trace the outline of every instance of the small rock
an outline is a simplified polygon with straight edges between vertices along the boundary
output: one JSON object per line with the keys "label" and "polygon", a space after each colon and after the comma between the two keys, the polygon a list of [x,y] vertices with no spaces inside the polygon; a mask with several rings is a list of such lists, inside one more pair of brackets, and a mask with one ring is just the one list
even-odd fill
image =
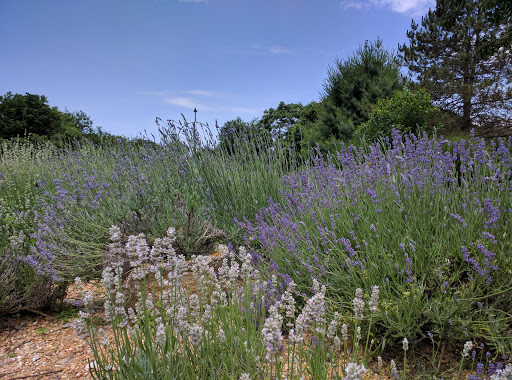
{"label": "small rock", "polygon": [[73,356],[67,356],[69,357],[65,357],[58,360],[56,362],[57,365],[67,365],[73,358]]}
{"label": "small rock", "polygon": [[32,361],[35,362],[40,359],[40,356],[36,355],[35,355],[32,357]]}
{"label": "small rock", "polygon": [[89,363],[85,366],[85,370],[87,371],[91,371],[90,370],[96,367],[96,361],[93,361]]}

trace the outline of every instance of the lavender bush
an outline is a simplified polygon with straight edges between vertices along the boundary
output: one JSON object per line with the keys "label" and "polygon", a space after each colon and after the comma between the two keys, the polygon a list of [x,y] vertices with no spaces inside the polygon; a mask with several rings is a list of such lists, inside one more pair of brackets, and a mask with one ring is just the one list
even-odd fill
{"label": "lavender bush", "polygon": [[[364,300],[364,293],[360,288],[356,290],[350,315],[344,320],[337,311],[329,319],[326,295],[328,289],[314,278],[312,295],[303,299],[304,307],[297,308],[299,296],[292,281],[283,293],[269,292],[268,285],[273,282],[251,264],[252,258],[242,246],[236,254],[224,246],[219,246],[223,264],[219,267],[211,266],[207,257],[197,257],[187,262],[183,255],[178,255],[172,246],[175,241],[175,229],[169,229],[166,237],[156,240],[150,248],[143,234],[128,237],[128,241],[123,248],[119,227],[110,228],[111,238],[110,249],[115,256],[124,248],[129,252],[131,277],[137,280],[137,298],[134,305],[130,307],[128,289],[124,280],[122,258],[118,255],[118,262],[103,271],[102,282],[106,291],[105,318],[112,332],[106,333],[103,326],[96,325],[91,313],[93,294],[83,294],[82,309],[73,324],[74,329],[90,344],[95,360],[88,365],[94,379],[184,379],[211,378],[234,379],[361,379],[369,372],[370,360],[376,356],[378,349],[369,327],[363,336],[363,321],[371,321],[380,307],[379,288],[374,285],[368,304]],[[381,356],[377,357],[378,367],[374,370],[380,377],[390,375],[395,378],[410,378],[406,357],[409,346],[408,338],[402,338],[404,356],[402,377],[394,360],[390,360],[390,371],[385,368]],[[483,379],[483,369],[493,379],[506,379],[511,367],[479,362],[470,379]],[[470,355],[475,360],[473,341],[466,341],[462,350],[460,367],[449,372],[446,376],[460,378],[462,366]],[[194,288],[187,287],[190,281],[183,281],[187,277],[193,279]],[[77,286],[81,287],[81,279],[76,279]]]}
{"label": "lavender bush", "polygon": [[26,309],[36,309],[53,300],[56,295],[56,288],[52,277],[38,275],[34,269],[25,262],[30,243],[30,235],[35,230],[36,206],[35,200],[37,195],[36,182],[48,168],[47,163],[55,157],[56,150],[49,144],[36,147],[30,144],[26,144],[21,141],[3,142],[0,146],[0,315],[11,313]]}
{"label": "lavender bush", "polygon": [[[252,257],[240,246],[237,256],[225,246],[218,246],[223,258],[222,266],[215,270],[205,257],[197,257],[190,264],[183,255],[177,255],[172,246],[175,240],[174,229],[169,229],[166,238],[156,240],[150,249],[143,235],[130,236],[125,247],[129,252],[132,275],[138,281],[137,292],[138,296],[134,307],[128,306],[122,261],[103,270],[102,283],[106,290],[105,317],[113,331],[110,337],[94,324],[90,312],[92,295],[83,295],[83,308],[73,325],[78,334],[86,339],[93,351],[94,361],[90,366],[93,377],[99,379],[134,379],[147,378],[172,379],[223,378],[227,379],[302,378],[309,375],[316,379],[359,379],[366,371],[371,345],[351,353],[347,347],[347,325],[341,328],[345,349],[341,349],[338,313],[330,322],[327,318],[326,288],[314,280],[314,294],[305,300],[305,305],[296,316],[296,293],[292,281],[284,293],[268,295],[267,288],[268,281],[251,263]],[[110,249],[116,255],[122,247],[118,227],[112,227]],[[183,277],[191,272],[195,285],[194,290],[184,288]],[[374,290],[369,308],[372,313],[378,302],[378,291]],[[352,339],[355,348],[363,341],[359,327]],[[364,303],[353,308],[356,318],[362,317]],[[289,330],[288,341],[284,341],[285,330]],[[81,279],[76,279],[77,285],[81,286]]]}
{"label": "lavender bush", "polygon": [[282,287],[294,280],[300,293],[307,294],[315,279],[327,285],[328,298],[343,305],[347,311],[356,288],[368,289],[376,283],[381,291],[382,303],[373,320],[376,327],[383,337],[384,343],[406,337],[417,342],[432,334],[440,340],[464,341],[467,337],[490,342],[498,351],[509,352],[512,346],[509,334],[512,317],[509,313],[512,303],[509,295],[511,288],[511,213],[512,177],[510,148],[512,141],[499,139],[486,146],[485,141],[475,137],[455,143],[442,139],[417,138],[413,135],[402,136],[394,130],[392,141],[388,141],[384,150],[379,144],[358,148],[342,144],[336,156],[316,159],[314,167],[284,176],[286,187],[281,197],[260,210],[254,223],[248,220],[237,221],[246,230],[246,243],[252,246],[253,260],[262,262],[281,278]]}

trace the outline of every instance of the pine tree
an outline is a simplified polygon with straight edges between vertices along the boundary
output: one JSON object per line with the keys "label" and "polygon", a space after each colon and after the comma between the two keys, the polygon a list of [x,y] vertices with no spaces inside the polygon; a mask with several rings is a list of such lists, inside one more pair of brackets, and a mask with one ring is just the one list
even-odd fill
{"label": "pine tree", "polygon": [[[395,54],[386,50],[381,39],[377,39],[375,42],[367,41],[361,46],[356,51],[352,56],[345,60],[336,59],[334,67],[329,67],[328,76],[324,83],[324,92],[321,100],[330,109],[326,116],[333,120],[325,120],[329,128],[336,130],[336,124],[346,120],[356,126],[368,120],[370,112],[380,99],[392,97],[395,91],[403,89],[404,83],[397,58]],[[339,117],[332,117],[333,109],[339,111]]]}
{"label": "pine tree", "polygon": [[462,129],[466,130],[475,125],[486,126],[509,126],[511,121],[512,99],[512,58],[511,54],[512,22],[506,16],[506,12],[491,12],[477,0],[438,0],[435,10],[429,10],[428,14],[422,18],[421,27],[413,21],[407,34],[410,43],[399,46],[401,57],[420,85],[431,94],[433,99],[442,110],[453,112],[461,117]]}

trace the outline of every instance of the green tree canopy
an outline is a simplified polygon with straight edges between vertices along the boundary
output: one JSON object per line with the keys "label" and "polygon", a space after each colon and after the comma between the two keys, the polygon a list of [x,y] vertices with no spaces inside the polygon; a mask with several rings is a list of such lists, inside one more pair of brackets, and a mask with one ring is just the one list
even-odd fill
{"label": "green tree canopy", "polygon": [[364,45],[360,46],[352,56],[345,60],[336,59],[334,67],[329,67],[328,76],[323,85],[324,90],[321,99],[327,108],[321,121],[325,133],[329,133],[336,137],[350,137],[351,125],[358,125],[368,120],[370,112],[379,99],[392,97],[395,90],[401,90],[404,86],[404,79],[400,72],[400,65],[395,54],[386,50],[381,39],[378,39],[374,42],[366,41]]}
{"label": "green tree canopy", "polygon": [[372,142],[381,137],[391,136],[392,127],[404,133],[416,133],[428,131],[428,123],[437,115],[437,109],[432,105],[430,95],[424,90],[415,91],[405,90],[396,92],[392,98],[379,100],[377,107],[373,109],[367,122],[360,125],[355,134],[359,137],[364,137],[367,142]]}
{"label": "green tree canopy", "polygon": [[427,90],[442,110],[450,111],[462,117],[462,129],[466,130],[475,125],[489,125],[510,124],[510,111],[512,107],[512,57],[511,52],[512,22],[504,16],[506,12],[494,8],[493,17],[489,17],[489,9],[482,6],[484,2],[476,0],[463,1],[459,0],[438,0],[435,10],[430,10],[426,16],[422,18],[421,26],[412,21],[411,30],[407,32],[409,43],[398,47],[405,64],[413,74],[419,85]]}
{"label": "green tree canopy", "polygon": [[317,143],[319,135],[315,128],[315,124],[318,120],[319,116],[322,111],[322,104],[313,101],[304,106],[300,103],[288,103],[280,102],[278,107],[265,110],[263,115],[260,120],[261,125],[272,134],[273,138],[282,138],[284,144],[298,153],[303,153],[304,156],[309,155],[309,147]]}
{"label": "green tree canopy", "polygon": [[225,122],[223,126],[220,128],[218,136],[221,149],[225,150],[230,154],[234,154],[239,149],[241,144],[254,143],[257,149],[263,149],[263,144],[271,143],[270,131],[264,128],[262,124],[256,119],[250,122],[247,122],[238,117],[236,119]]}
{"label": "green tree canopy", "polygon": [[61,114],[55,107],[51,108],[48,104],[45,96],[26,93],[25,95],[8,93],[0,97],[0,137],[5,138],[10,138],[19,136],[22,137],[28,134],[34,134],[42,136],[49,136],[58,132],[61,126]]}
{"label": "green tree canopy", "polygon": [[95,142],[99,142],[103,139],[112,137],[110,134],[102,130],[101,127],[93,127],[93,121],[84,111],[75,111],[71,112],[67,110],[63,112],[59,111],[57,107],[49,107],[46,96],[27,93],[25,95],[8,93],[0,97],[0,138],[8,139],[19,136],[30,135],[33,142],[42,139],[49,139],[56,143],[61,140],[87,138]]}

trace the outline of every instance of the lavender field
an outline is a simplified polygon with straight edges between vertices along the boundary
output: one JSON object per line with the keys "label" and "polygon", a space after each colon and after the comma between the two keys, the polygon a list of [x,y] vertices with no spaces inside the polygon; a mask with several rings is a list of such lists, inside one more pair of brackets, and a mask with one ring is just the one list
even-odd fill
{"label": "lavender field", "polygon": [[[75,325],[79,333],[88,337],[96,357],[93,378],[137,379],[210,378],[214,379],[333,378],[358,379],[373,373],[376,377],[510,379],[509,355],[512,351],[512,172],[512,139],[484,140],[474,136],[456,141],[435,137],[403,135],[394,130],[391,140],[357,147],[341,144],[327,157],[313,151],[305,159],[280,143],[241,138],[230,152],[207,142],[193,146],[167,137],[161,143],[120,141],[99,146],[86,142],[60,151],[50,145],[35,147],[21,142],[3,143],[0,152],[0,315],[51,306],[64,296],[66,287],[78,277],[85,281],[101,278],[107,291],[106,317],[116,336],[108,345],[88,312],[87,294]],[[138,281],[140,296],[130,309],[122,282],[128,269]],[[192,269],[198,292],[188,295],[180,280],[187,271],[186,259],[198,256]],[[225,259],[219,267],[211,267],[202,257],[219,250]],[[448,365],[443,357],[457,358]]]}

